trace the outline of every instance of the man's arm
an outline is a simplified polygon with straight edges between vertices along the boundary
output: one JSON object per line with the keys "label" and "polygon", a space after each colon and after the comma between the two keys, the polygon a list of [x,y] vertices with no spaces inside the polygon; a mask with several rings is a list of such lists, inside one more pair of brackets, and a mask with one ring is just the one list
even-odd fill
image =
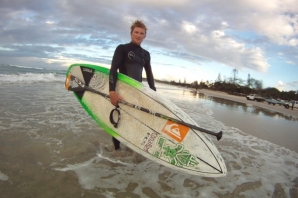
{"label": "man's arm", "polygon": [[123,60],[124,54],[124,47],[123,45],[119,45],[116,49],[114,53],[114,55],[112,61],[109,78],[109,90],[110,100],[112,104],[116,106],[118,102],[118,100],[122,100],[122,98],[117,94],[115,90],[117,81],[118,70],[121,66]]}
{"label": "man's arm", "polygon": [[109,80],[109,91],[115,91],[116,85],[117,80],[118,70],[121,66],[123,60],[124,54],[124,47],[123,45],[119,45],[115,50],[113,57],[110,71]]}
{"label": "man's arm", "polygon": [[149,85],[149,86],[152,90],[156,91],[155,82],[154,83],[154,78],[151,66],[150,55],[148,51],[148,53],[147,57],[148,55],[145,65],[145,69],[147,81]]}

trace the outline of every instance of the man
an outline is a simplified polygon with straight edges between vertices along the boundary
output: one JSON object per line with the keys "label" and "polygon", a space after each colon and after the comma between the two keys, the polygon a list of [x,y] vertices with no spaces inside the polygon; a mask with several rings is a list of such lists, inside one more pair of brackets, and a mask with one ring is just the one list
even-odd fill
{"label": "man", "polygon": [[292,111],[295,104],[295,101],[293,100],[291,101],[292,107],[291,105]]}
{"label": "man", "polygon": [[[131,42],[126,44],[122,44],[117,47],[114,53],[111,66],[109,80],[109,90],[110,100],[113,105],[117,107],[118,100],[123,100],[121,96],[115,91],[117,79],[117,71],[119,68],[119,72],[128,76],[138,81],[142,82],[142,72],[144,67],[145,69],[148,83],[150,88],[156,91],[154,83],[154,79],[151,67],[150,58],[150,53],[142,48],[140,45],[146,36],[147,27],[145,25],[142,21],[137,20],[132,24],[130,33],[131,37]],[[120,149],[120,143],[117,139],[113,137],[113,142],[116,150]]]}

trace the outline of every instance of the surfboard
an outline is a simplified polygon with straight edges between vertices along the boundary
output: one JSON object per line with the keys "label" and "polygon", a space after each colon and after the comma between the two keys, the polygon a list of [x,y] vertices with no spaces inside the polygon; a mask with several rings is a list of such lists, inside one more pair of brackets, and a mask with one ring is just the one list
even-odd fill
{"label": "surfboard", "polygon": [[116,90],[129,105],[120,103],[117,109],[111,103],[109,99],[109,69],[101,66],[86,64],[73,64],[69,68],[66,74],[65,86],[67,90],[71,90],[82,106],[88,113],[105,131],[136,152],[149,159],[170,168],[194,175],[198,175],[208,177],[218,177],[225,176],[227,172],[225,163],[221,155],[209,135],[197,129],[197,124],[183,111],[170,101],[164,97],[143,84],[129,77],[119,73]]}

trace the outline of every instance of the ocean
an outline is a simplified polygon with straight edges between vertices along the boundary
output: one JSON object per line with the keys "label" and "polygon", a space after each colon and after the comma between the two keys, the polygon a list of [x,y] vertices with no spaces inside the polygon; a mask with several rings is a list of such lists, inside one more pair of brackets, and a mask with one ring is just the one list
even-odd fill
{"label": "ocean", "polygon": [[[232,115],[239,115],[233,118],[237,121],[248,119],[248,113],[241,113],[242,109],[238,103],[232,103],[239,108],[228,108],[219,110],[211,109],[215,106],[222,106],[221,102],[203,97],[193,96],[189,89],[162,84],[156,84],[157,92],[165,96],[191,116],[201,127],[216,131],[222,130],[224,134],[222,140],[218,141],[212,137],[215,144],[225,160],[228,172],[226,177],[212,178],[193,176],[170,169],[144,158],[124,146],[120,158],[114,155],[111,137],[99,127],[95,123],[84,111],[72,93],[65,90],[64,83],[66,70],[55,70],[7,65],[0,65],[0,188],[1,198],[20,197],[73,197],[104,197],[108,198],[113,197],[167,197],[175,198],[204,197],[208,198],[217,197],[298,197],[298,153],[284,142],[280,145],[247,132],[240,123],[237,127],[223,118]],[[276,119],[274,115],[262,113],[262,123],[268,127],[272,125],[270,131],[274,131]],[[287,120],[296,127],[298,120]],[[257,131],[261,134],[267,131]],[[297,140],[298,135],[292,139]]]}

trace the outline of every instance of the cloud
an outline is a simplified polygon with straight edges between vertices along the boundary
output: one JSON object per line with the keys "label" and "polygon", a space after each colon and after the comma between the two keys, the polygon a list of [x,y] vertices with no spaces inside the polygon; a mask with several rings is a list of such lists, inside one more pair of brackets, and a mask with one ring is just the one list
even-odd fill
{"label": "cloud", "polygon": [[287,87],[288,86],[293,90],[298,90],[297,86],[298,88],[298,81],[297,80],[289,83],[287,83]]}
{"label": "cloud", "polygon": [[258,33],[267,36],[271,41],[280,45],[298,46],[297,38],[298,30],[292,25],[290,24],[294,24],[298,19],[298,16],[294,17],[287,15],[267,15],[262,17],[256,16],[252,17],[253,21],[256,21],[253,25]]}
{"label": "cloud", "polygon": [[298,88],[298,81],[294,81],[286,83],[284,83],[284,82],[280,80],[280,82],[279,80],[276,86],[275,86],[278,90],[282,91],[289,90],[294,90],[296,92],[298,90],[297,86]]}
{"label": "cloud", "polygon": [[280,80],[279,80],[275,86],[275,88],[279,90],[279,91],[283,91],[285,88],[286,87],[284,83]]}
{"label": "cloud", "polygon": [[[145,47],[161,52],[164,56],[179,58],[192,62],[217,62],[233,68],[242,69],[248,69],[260,72],[265,72],[269,70],[268,54],[275,52],[277,46],[281,47],[286,61],[297,66],[298,9],[296,0],[266,0],[262,1],[252,0],[231,0],[228,5],[225,1],[193,0],[184,1],[172,0],[161,1],[151,0],[139,1],[115,0],[111,1],[105,0],[90,0],[82,1],[60,0],[45,1],[35,0],[0,1],[0,60],[19,57],[38,58],[42,59],[60,57],[71,58],[76,57],[88,61],[103,61],[108,64],[115,48],[120,43],[129,42],[130,23],[136,19],[144,20],[149,28],[147,37],[144,43]],[[95,53],[100,49],[104,49],[105,53]],[[84,54],[93,51],[88,55]]]}
{"label": "cloud", "polygon": [[191,34],[196,32],[197,30],[196,26],[188,22],[184,21],[182,23],[182,29],[188,33]]}

